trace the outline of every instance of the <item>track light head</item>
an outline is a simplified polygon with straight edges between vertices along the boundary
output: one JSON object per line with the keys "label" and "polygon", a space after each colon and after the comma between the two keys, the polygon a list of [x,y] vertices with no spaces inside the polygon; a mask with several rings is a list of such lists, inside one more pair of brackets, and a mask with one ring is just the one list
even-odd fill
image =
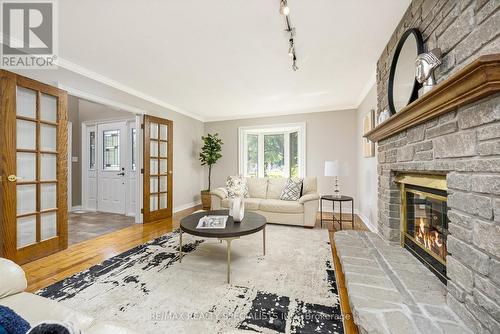
{"label": "track light head", "polygon": [[280,4],[280,9],[279,11],[281,15],[288,16],[290,12],[290,10],[287,4],[286,0],[282,0]]}
{"label": "track light head", "polygon": [[294,45],[293,40],[294,39],[290,39],[289,42],[289,46],[288,55],[292,58],[294,57],[295,53]]}

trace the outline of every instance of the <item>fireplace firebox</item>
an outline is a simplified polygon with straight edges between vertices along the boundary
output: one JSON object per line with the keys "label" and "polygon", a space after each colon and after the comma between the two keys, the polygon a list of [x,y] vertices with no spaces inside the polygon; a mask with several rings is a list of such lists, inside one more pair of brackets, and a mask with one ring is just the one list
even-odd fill
{"label": "fireplace firebox", "polygon": [[447,283],[446,268],[446,260],[447,250],[446,243],[448,232],[447,203],[447,195],[446,180],[445,176],[437,175],[414,175],[406,174],[397,176],[397,180],[400,184],[401,198],[401,245],[409,251],[428,268],[445,284]]}

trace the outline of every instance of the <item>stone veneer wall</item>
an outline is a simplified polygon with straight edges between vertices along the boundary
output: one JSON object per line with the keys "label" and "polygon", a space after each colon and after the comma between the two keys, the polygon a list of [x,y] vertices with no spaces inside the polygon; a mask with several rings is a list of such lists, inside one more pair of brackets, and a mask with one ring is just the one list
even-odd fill
{"label": "stone veneer wall", "polygon": [[[398,172],[446,173],[448,183],[449,229],[447,267],[449,277],[447,303],[477,333],[500,333],[500,94],[466,106],[386,139],[378,143],[379,209],[378,227],[381,235],[391,241],[399,241],[400,215],[400,193],[393,178]],[[443,52],[443,63],[436,72],[437,81],[441,81],[481,55],[500,52],[500,0],[413,0],[377,63],[377,78],[378,112],[387,107],[387,84],[389,69],[395,47],[400,37],[407,28],[416,27],[422,31],[427,50],[440,46]]]}

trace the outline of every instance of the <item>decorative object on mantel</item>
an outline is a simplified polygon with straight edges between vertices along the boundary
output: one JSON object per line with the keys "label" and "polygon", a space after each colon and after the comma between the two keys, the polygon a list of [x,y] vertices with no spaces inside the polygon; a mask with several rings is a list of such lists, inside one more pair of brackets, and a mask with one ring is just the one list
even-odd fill
{"label": "decorative object on mantel", "polygon": [[[363,132],[364,134],[372,130],[374,126],[375,111],[376,110],[372,109],[364,116],[363,121]],[[363,156],[366,157],[374,157],[375,153],[375,143],[364,137],[363,139],[362,137],[363,143]]]}
{"label": "decorative object on mantel", "polygon": [[432,90],[436,83],[434,77],[434,70],[442,63],[441,60],[442,54],[440,48],[436,48],[426,53],[419,54],[415,62],[416,70],[416,79],[422,86],[417,93],[419,97]]}
{"label": "decorative object on mantel", "polygon": [[417,28],[413,28],[406,31],[402,36],[397,45],[391,64],[388,83],[388,97],[389,109],[392,115],[396,113],[418,98],[418,92],[420,85],[415,78],[415,60],[418,55],[424,52],[424,45],[421,32]]}
{"label": "decorative object on mantel", "polygon": [[202,166],[208,165],[209,169],[208,176],[208,190],[201,190],[202,208],[205,210],[209,210],[211,206],[211,198],[210,194],[211,186],[211,174],[212,166],[222,157],[221,153],[223,142],[221,138],[219,138],[217,133],[215,134],[207,134],[207,136],[202,136],[203,146],[199,155],[199,159]]}
{"label": "decorative object on mantel", "polygon": [[339,186],[339,176],[343,176],[342,169],[338,160],[334,160],[336,161],[325,161],[325,170],[324,175],[330,177],[334,177],[334,186],[333,197],[336,198],[341,198],[341,194]]}
{"label": "decorative object on mantel", "polygon": [[285,31],[289,38],[289,45],[288,54],[292,61],[292,68],[294,72],[298,70],[296,53],[294,40],[295,34],[295,28],[292,26],[291,21],[289,16],[290,12],[290,8],[289,8],[287,0],[280,0],[280,6],[279,13],[284,16],[285,20]]}
{"label": "decorative object on mantel", "polygon": [[486,97],[500,92],[500,53],[481,56],[477,59],[438,84],[432,90],[404,108],[398,113],[366,134],[365,137],[376,142],[394,135],[408,128],[422,123],[438,116],[457,109],[462,106],[466,105]]}
{"label": "decorative object on mantel", "polygon": [[379,115],[378,119],[378,123],[377,125],[382,123],[391,117],[391,115],[388,109],[384,109]]}

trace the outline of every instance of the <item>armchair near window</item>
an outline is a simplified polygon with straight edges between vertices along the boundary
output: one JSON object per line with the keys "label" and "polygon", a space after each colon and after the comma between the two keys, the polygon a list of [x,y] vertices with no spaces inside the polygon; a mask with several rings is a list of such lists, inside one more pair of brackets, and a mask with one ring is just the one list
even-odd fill
{"label": "armchair near window", "polygon": [[[314,227],[318,213],[319,197],[317,190],[317,182],[316,177],[305,177],[303,184],[302,195],[298,201],[285,201],[280,199],[281,192],[286,182],[286,178],[247,178],[249,197],[245,199],[245,210],[256,212],[266,217],[268,223],[305,226],[306,227]],[[227,209],[231,206],[231,201],[225,188],[218,188],[211,191],[212,210]]]}

